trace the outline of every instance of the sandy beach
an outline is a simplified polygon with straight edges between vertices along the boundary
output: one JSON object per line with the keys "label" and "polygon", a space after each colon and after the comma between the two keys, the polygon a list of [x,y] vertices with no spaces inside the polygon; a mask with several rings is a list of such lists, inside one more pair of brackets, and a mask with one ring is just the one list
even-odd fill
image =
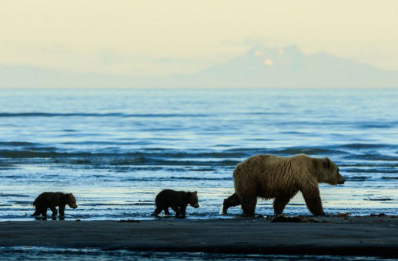
{"label": "sandy beach", "polygon": [[123,220],[126,222],[104,221],[44,221],[22,222],[0,222],[0,246],[5,247],[27,246],[44,247],[92,248],[107,250],[114,250],[121,249],[143,251],[174,251],[220,253],[275,254],[337,255],[375,256],[398,257],[398,218],[389,216],[367,217],[325,217],[319,218],[305,217],[300,220],[286,220],[299,222],[273,222],[269,219],[262,218],[250,219],[216,220],[180,220],[172,218],[162,218],[156,221],[143,221]]}

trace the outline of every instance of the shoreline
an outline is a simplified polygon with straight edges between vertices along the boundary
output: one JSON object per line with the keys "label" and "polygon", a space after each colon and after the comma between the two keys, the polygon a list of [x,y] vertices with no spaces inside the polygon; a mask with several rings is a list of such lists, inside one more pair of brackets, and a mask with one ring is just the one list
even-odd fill
{"label": "shoreline", "polygon": [[42,247],[65,248],[92,248],[106,250],[116,250],[186,252],[222,253],[241,254],[272,254],[295,255],[337,255],[398,257],[398,218],[394,216],[381,216],[353,217],[341,216],[339,217],[304,217],[301,221],[295,222],[289,218],[280,222],[273,222],[269,219],[229,219],[203,220],[164,218],[154,221],[143,221],[125,220],[124,222],[110,221],[12,221],[0,222],[0,247]]}

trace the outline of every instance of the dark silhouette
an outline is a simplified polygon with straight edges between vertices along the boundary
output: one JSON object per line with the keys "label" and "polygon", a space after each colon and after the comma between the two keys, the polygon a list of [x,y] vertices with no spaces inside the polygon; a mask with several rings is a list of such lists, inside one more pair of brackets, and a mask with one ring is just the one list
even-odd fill
{"label": "dark silhouette", "polygon": [[47,217],[47,209],[50,208],[52,212],[53,217],[58,214],[56,207],[59,206],[59,212],[60,216],[64,216],[65,205],[67,205],[72,208],[77,208],[75,196],[71,193],[67,193],[67,194],[59,192],[44,192],[37,197],[33,204],[36,210],[32,216],[37,216],[41,214],[43,217]]}
{"label": "dark silhouette", "polygon": [[167,189],[162,191],[157,195],[155,200],[156,208],[152,215],[158,216],[164,209],[165,215],[170,215],[168,208],[171,207],[175,212],[177,217],[181,217],[185,218],[186,214],[186,208],[188,204],[195,208],[199,208],[197,192],[174,191],[174,190]]}

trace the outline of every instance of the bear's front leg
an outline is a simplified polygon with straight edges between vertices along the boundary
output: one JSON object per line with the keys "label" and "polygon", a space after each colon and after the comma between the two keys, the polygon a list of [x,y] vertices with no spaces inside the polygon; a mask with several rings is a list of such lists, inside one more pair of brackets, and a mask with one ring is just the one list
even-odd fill
{"label": "bear's front leg", "polygon": [[52,216],[56,216],[58,213],[56,207],[50,207],[50,208],[52,212]]}
{"label": "bear's front leg", "polygon": [[64,216],[65,205],[60,205],[59,208],[59,212],[60,216],[64,217],[62,216]]}
{"label": "bear's front leg", "polygon": [[181,211],[181,215],[184,219],[186,216],[186,211],[187,205],[186,205],[184,207],[183,205],[180,209]]}
{"label": "bear's front leg", "polygon": [[311,213],[316,216],[325,216],[325,214],[323,210],[322,203],[319,190],[318,185],[309,185],[307,184],[305,188],[301,189],[301,191],[305,200],[307,206]]}
{"label": "bear's front leg", "polygon": [[281,215],[285,207],[289,202],[290,201],[290,197],[285,195],[281,196],[276,197],[273,203],[274,213],[276,215]]}

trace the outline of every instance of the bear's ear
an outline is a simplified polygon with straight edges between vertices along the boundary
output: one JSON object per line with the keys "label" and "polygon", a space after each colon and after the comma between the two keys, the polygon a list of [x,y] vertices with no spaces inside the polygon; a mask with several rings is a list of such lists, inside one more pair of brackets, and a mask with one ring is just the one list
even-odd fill
{"label": "bear's ear", "polygon": [[192,192],[197,195],[197,191]]}
{"label": "bear's ear", "polygon": [[331,160],[328,158],[324,158],[323,161],[324,166],[326,169],[330,169],[332,164],[331,165]]}

